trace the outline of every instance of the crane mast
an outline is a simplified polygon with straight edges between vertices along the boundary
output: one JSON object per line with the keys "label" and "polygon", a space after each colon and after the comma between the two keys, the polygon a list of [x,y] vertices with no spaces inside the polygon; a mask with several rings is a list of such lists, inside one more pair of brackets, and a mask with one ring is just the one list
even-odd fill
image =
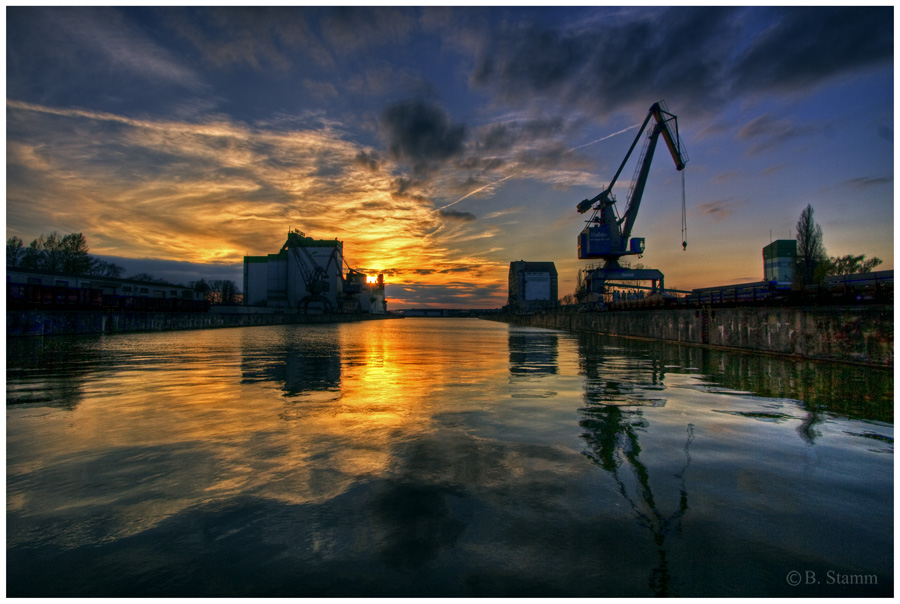
{"label": "crane mast", "polygon": [[[682,171],[687,163],[687,157],[679,136],[676,116],[668,112],[663,103],[659,102],[651,106],[634,140],[609,185],[594,198],[584,200],[577,205],[577,212],[582,213],[592,210],[591,216],[578,238],[578,259],[601,259],[604,263],[602,268],[594,270],[585,281],[590,293],[602,293],[605,282],[617,279],[640,280],[649,280],[662,287],[663,275],[657,270],[632,270],[625,273],[618,261],[622,256],[643,254],[644,248],[644,238],[631,238],[631,233],[639,210],[656,147],[661,135],[666,145],[678,171]],[[650,127],[629,193],[627,206],[620,219],[615,209],[616,200],[611,191],[649,124]]]}

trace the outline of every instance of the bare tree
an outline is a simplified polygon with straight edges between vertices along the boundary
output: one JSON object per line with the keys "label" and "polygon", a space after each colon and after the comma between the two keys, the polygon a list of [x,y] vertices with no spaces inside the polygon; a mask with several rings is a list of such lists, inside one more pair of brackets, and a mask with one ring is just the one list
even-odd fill
{"label": "bare tree", "polygon": [[813,217],[814,211],[811,205],[807,205],[801,214],[796,226],[797,232],[797,263],[795,273],[795,282],[802,286],[823,282],[828,263],[828,259],[823,242],[822,229],[815,221]]}
{"label": "bare tree", "polygon": [[232,305],[236,303],[238,291],[236,284],[231,280],[213,280],[208,283],[209,290],[206,294],[206,299],[211,303],[215,304]]}
{"label": "bare tree", "polygon": [[128,275],[127,279],[135,281],[139,281],[147,283],[154,283],[170,285],[170,283],[166,280],[155,276],[149,273],[144,272],[129,276]]}
{"label": "bare tree", "polygon": [[7,266],[14,267],[18,266],[24,255],[24,244],[21,238],[14,236],[7,239]]}
{"label": "bare tree", "polygon": [[16,258],[17,266],[33,269],[74,274],[88,274],[91,267],[91,260],[86,239],[82,233],[72,233],[61,237],[57,232],[53,232],[48,235],[41,235],[30,243],[29,248],[21,248],[20,241],[13,241],[19,238],[12,238],[7,242],[8,262],[12,253]]}
{"label": "bare tree", "polygon": [[196,293],[199,293],[206,299],[210,291],[210,287],[208,283],[203,278],[198,281],[192,281],[188,283],[188,287],[192,288]]}
{"label": "bare tree", "polygon": [[7,266],[27,269],[51,271],[75,275],[87,275],[107,277],[121,277],[124,269],[112,263],[90,256],[86,237],[81,233],[72,233],[62,236],[54,231],[48,235],[41,235],[30,243],[28,247],[24,247],[23,241],[17,236],[7,239]]}
{"label": "bare tree", "polygon": [[121,278],[124,271],[122,267],[110,262],[94,258],[91,259],[91,265],[88,274],[94,276],[104,277]]}
{"label": "bare tree", "polygon": [[60,263],[62,272],[69,274],[86,274],[90,271],[92,260],[88,253],[89,249],[85,236],[81,233],[71,233],[60,238],[57,247],[57,251],[60,257]]}

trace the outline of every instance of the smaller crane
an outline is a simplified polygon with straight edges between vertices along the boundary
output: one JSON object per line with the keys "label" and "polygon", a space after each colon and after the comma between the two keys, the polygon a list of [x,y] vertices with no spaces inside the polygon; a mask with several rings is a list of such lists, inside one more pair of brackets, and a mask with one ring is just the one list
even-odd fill
{"label": "smaller crane", "polygon": [[[654,154],[660,134],[663,138],[675,163],[676,170],[682,171],[687,163],[687,156],[678,134],[677,117],[669,112],[661,101],[652,105],[623,161],[608,186],[594,198],[584,200],[577,205],[577,211],[582,214],[592,209],[591,217],[578,237],[578,259],[600,259],[604,261],[602,267],[591,270],[585,280],[586,293],[602,294],[607,280],[649,280],[653,282],[652,291],[663,288],[663,274],[655,269],[625,269],[618,263],[621,256],[642,254],[644,250],[644,238],[630,238],[640,205]],[[621,219],[616,215],[615,206],[616,200],[612,193],[612,189],[651,119],[655,120],[643,148],[629,194],[627,207]]]}
{"label": "smaller crane", "polygon": [[[332,250],[324,267],[319,264],[310,254],[305,245],[305,234],[298,230],[290,230],[288,236],[288,241],[283,249],[290,252],[300,270],[307,294],[298,303],[303,306],[304,313],[308,313],[310,303],[320,303],[324,313],[334,312],[333,304],[325,294],[330,291],[328,271],[332,262],[339,263],[335,258],[336,251]],[[340,273],[340,265],[337,272]]]}

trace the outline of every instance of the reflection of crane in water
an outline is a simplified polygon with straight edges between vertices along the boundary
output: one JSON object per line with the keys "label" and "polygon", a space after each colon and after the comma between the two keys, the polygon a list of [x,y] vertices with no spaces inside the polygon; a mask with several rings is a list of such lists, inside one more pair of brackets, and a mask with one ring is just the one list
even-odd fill
{"label": "reflection of crane in water", "polygon": [[[693,424],[687,425],[687,440],[684,447],[685,464],[675,476],[680,482],[680,497],[676,511],[667,516],[660,510],[651,488],[648,469],[639,459],[641,449],[638,440],[638,431],[646,428],[647,424],[639,409],[629,409],[616,405],[604,405],[600,404],[582,410],[586,417],[579,424],[588,431],[582,435],[591,450],[584,454],[606,471],[610,473],[618,486],[620,493],[629,504],[636,516],[639,524],[651,531],[661,561],[651,574],[650,585],[656,596],[676,595],[670,592],[671,582],[665,545],[669,534],[680,532],[682,518],[688,508],[688,503],[685,474],[691,460],[689,448],[693,438]],[[631,469],[634,482],[631,493],[621,470],[626,467]]]}

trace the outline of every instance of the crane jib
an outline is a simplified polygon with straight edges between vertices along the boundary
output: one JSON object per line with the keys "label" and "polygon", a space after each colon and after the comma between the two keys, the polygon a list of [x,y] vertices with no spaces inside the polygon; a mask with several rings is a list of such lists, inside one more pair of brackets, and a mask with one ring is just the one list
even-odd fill
{"label": "crane jib", "polygon": [[[682,152],[677,129],[677,117],[661,109],[657,102],[651,109],[650,113],[654,115],[661,129],[661,133],[673,159],[675,164],[676,170],[680,171],[684,169],[686,164],[686,160]],[[670,129],[669,122],[674,122],[675,126],[675,131],[674,136]]]}
{"label": "crane jib", "polygon": [[[661,134],[675,163],[676,170],[681,171],[685,168],[687,157],[683,150],[678,131],[677,117],[669,112],[659,103],[654,103],[648,112],[636,136],[612,180],[605,190],[591,200],[585,199],[577,205],[578,213],[584,213],[589,209],[593,209],[593,214],[579,237],[578,258],[600,258],[617,265],[616,260],[622,256],[643,253],[643,241],[631,241],[631,232],[641,203],[657,141]],[[612,207],[615,200],[612,194],[613,187],[652,119],[654,123],[639,158],[624,214],[619,218]]]}
{"label": "crane jib", "polygon": [[[681,171],[685,168],[687,161],[678,133],[677,117],[662,108],[659,103],[654,102],[640,127],[636,136],[614,176],[604,192],[589,200],[585,199],[577,205],[577,211],[584,214],[591,206],[602,198],[604,193],[609,194],[613,188],[647,126],[651,118],[655,118],[657,127],[664,139],[675,164],[676,170]],[[674,122],[674,134],[670,128],[669,122]]]}

